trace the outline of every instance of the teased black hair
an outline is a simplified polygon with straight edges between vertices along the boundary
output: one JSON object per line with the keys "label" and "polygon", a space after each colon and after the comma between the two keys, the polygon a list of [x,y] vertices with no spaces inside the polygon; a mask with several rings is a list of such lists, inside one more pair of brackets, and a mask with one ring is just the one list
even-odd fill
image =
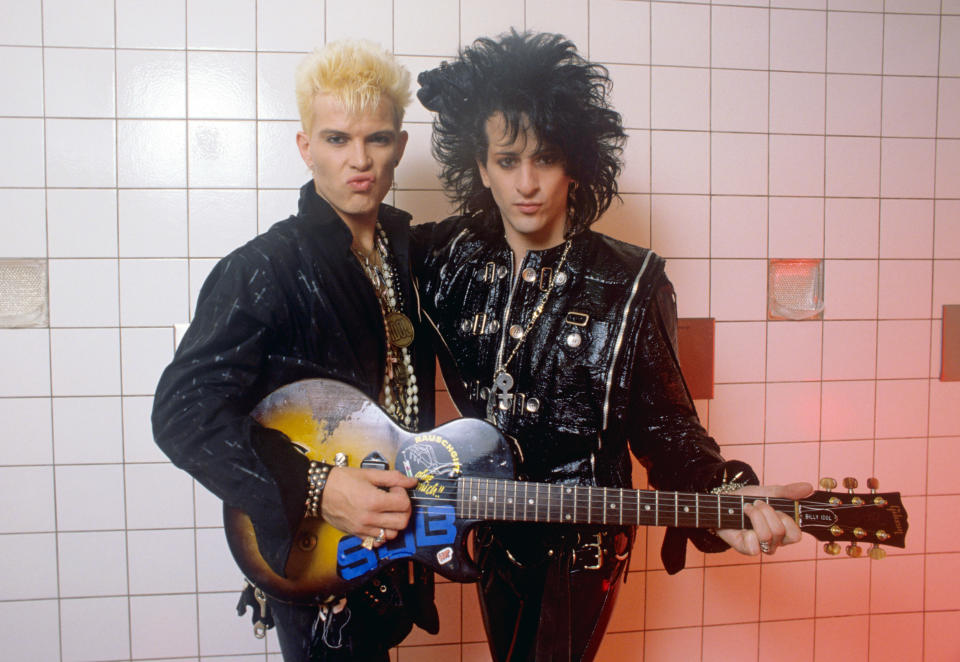
{"label": "teased black hair", "polygon": [[567,173],[575,182],[568,196],[569,219],[568,236],[585,229],[599,218],[618,194],[617,178],[622,166],[620,158],[625,138],[620,115],[608,106],[611,83],[607,69],[581,58],[574,44],[561,35],[545,33],[519,33],[514,30],[495,39],[481,38],[460,52],[458,59],[418,75],[420,87],[417,95],[424,107],[437,113],[433,123],[432,152],[442,166],[441,177],[448,194],[464,214],[492,211],[497,206],[490,191],[484,187],[475,161],[485,161],[487,153],[486,120],[495,113],[503,113],[509,137],[516,138],[529,124],[540,143],[559,149],[563,156]]}

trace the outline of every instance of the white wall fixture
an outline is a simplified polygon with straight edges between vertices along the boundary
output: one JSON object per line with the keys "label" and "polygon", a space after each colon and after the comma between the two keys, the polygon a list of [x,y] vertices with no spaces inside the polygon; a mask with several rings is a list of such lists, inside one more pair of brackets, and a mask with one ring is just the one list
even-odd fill
{"label": "white wall fixture", "polygon": [[42,259],[1,259],[0,264],[0,328],[32,328],[48,326],[49,321],[47,260]]}
{"label": "white wall fixture", "polygon": [[822,319],[824,307],[824,274],[823,261],[819,259],[770,259],[768,265],[768,320],[791,320]]}

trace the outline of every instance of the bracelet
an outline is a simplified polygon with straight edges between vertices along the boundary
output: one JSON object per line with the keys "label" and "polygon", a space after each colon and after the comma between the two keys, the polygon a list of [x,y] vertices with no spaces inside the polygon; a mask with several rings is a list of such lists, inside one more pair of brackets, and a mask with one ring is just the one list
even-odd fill
{"label": "bracelet", "polygon": [[320,518],[321,514],[321,502],[323,493],[332,465],[315,461],[311,461],[307,472],[308,490],[308,495],[305,502],[306,510],[305,514],[307,517]]}
{"label": "bracelet", "polygon": [[745,473],[741,471],[728,480],[726,468],[720,485],[711,489],[709,493],[716,494],[721,494],[733,492],[742,488],[749,484],[745,481],[737,481]]}

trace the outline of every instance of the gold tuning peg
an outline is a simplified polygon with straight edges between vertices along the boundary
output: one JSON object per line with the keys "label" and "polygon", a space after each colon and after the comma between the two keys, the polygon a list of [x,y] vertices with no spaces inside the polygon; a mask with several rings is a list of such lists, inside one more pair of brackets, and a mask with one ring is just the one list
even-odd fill
{"label": "gold tuning peg", "polygon": [[875,494],[879,488],[879,483],[878,479],[874,477],[867,478],[867,485],[871,492]]}
{"label": "gold tuning peg", "polygon": [[829,492],[837,486],[837,481],[833,478],[829,477],[825,477],[820,479],[819,484],[825,491]]}
{"label": "gold tuning peg", "polygon": [[853,490],[857,488],[859,483],[856,478],[850,477],[845,477],[842,482],[844,487],[851,493],[853,493]]}
{"label": "gold tuning peg", "polygon": [[869,550],[868,553],[869,557],[874,560],[881,560],[885,558],[886,554],[885,550],[881,548],[878,544],[874,544]]}
{"label": "gold tuning peg", "polygon": [[862,548],[855,543],[852,543],[846,546],[846,551],[847,555],[853,558],[857,558],[861,557],[863,552]]}
{"label": "gold tuning peg", "polygon": [[829,542],[824,544],[823,548],[826,553],[830,555],[839,555],[841,548],[838,542]]}

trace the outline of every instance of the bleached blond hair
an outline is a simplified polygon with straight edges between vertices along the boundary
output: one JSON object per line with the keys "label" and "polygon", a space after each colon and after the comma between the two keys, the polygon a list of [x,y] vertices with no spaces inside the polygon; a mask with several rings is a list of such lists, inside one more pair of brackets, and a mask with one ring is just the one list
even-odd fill
{"label": "bleached blond hair", "polygon": [[409,71],[400,64],[392,54],[371,42],[363,40],[341,40],[317,48],[300,62],[296,71],[296,93],[298,109],[304,131],[309,134],[312,128],[314,99],[318,94],[327,93],[339,100],[350,114],[375,108],[384,96],[392,102],[396,128],[400,128],[406,107],[411,99]]}

